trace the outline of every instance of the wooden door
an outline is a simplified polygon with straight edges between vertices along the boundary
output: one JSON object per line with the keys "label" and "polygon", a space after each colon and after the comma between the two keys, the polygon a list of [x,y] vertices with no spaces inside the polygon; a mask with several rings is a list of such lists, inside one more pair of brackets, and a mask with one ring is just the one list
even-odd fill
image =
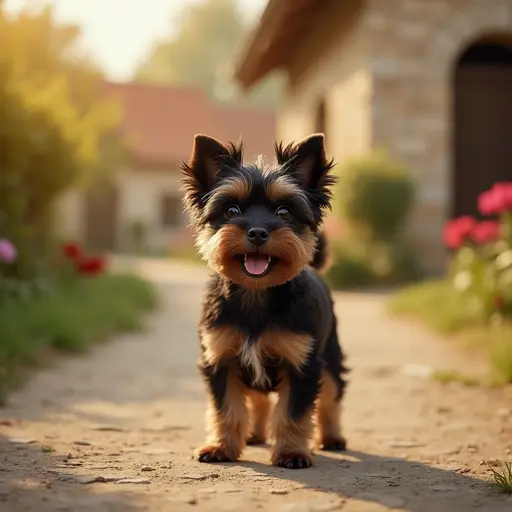
{"label": "wooden door", "polygon": [[85,208],[85,242],[88,247],[94,250],[111,251],[118,250],[118,192],[116,187],[111,184],[102,184],[102,185],[88,191],[86,195]]}
{"label": "wooden door", "polygon": [[460,66],[456,72],[455,85],[454,112],[455,116],[454,159],[454,178],[453,182],[454,198],[452,215],[456,216],[468,214],[480,217],[476,203],[478,195],[497,181],[512,180],[512,65],[491,65],[473,64]]}

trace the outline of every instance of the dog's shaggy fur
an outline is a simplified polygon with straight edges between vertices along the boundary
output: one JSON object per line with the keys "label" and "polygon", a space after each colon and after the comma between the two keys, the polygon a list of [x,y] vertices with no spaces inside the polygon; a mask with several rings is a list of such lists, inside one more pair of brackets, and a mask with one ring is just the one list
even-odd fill
{"label": "dog's shaggy fur", "polygon": [[[325,450],[343,450],[346,444],[340,429],[341,401],[345,387],[343,357],[337,335],[337,324],[329,290],[317,272],[326,262],[326,242],[320,230],[325,210],[330,207],[331,195],[329,188],[335,180],[331,173],[332,163],[326,159],[323,135],[317,134],[289,146],[276,145],[277,166],[271,168],[260,161],[252,165],[245,165],[242,160],[242,145],[224,144],[204,135],[196,135],[191,161],[182,165],[185,206],[190,215],[199,251],[213,272],[205,296],[199,330],[202,351],[200,365],[210,396],[210,441],[197,452],[200,462],[220,462],[237,460],[246,444],[260,444],[266,441],[268,419],[271,423],[274,443],[271,459],[274,465],[290,468],[305,468],[312,464],[310,441],[313,436],[313,416],[317,415],[318,445]],[[272,412],[269,397],[270,392],[277,392],[278,400]]]}

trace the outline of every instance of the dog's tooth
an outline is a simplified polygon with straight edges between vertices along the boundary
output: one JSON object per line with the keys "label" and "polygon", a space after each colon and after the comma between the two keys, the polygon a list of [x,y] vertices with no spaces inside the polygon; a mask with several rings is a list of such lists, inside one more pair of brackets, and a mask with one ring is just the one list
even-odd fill
{"label": "dog's tooth", "polygon": [[247,256],[248,258],[247,252],[244,256],[244,262],[248,261],[247,260]]}
{"label": "dog's tooth", "polygon": [[270,255],[269,257],[268,255],[268,261],[270,264],[271,259]]}

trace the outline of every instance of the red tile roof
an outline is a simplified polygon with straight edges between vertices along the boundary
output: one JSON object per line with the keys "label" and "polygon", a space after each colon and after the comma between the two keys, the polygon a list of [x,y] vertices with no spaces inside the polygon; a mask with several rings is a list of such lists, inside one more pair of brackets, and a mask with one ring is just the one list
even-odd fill
{"label": "red tile roof", "polygon": [[202,133],[216,137],[220,140],[236,142],[241,134],[244,141],[246,159],[251,160],[259,154],[265,154],[268,158],[272,158],[275,135],[275,114],[249,109],[237,109],[218,106],[211,102],[203,92],[197,89],[133,83],[118,83],[104,82],[102,86],[102,92],[105,96],[119,99],[123,109],[121,132],[126,139],[131,157],[142,165],[173,165],[182,160],[188,160],[192,148],[193,138],[196,133]]}

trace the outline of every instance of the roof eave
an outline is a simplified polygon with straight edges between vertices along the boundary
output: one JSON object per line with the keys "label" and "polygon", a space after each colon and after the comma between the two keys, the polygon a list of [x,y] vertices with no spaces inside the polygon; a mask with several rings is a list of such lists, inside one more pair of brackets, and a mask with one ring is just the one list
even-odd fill
{"label": "roof eave", "polygon": [[262,61],[261,56],[267,51],[271,41],[274,39],[274,35],[280,24],[280,16],[286,4],[286,0],[269,0],[257,26],[245,46],[236,64],[235,69],[234,77],[243,90],[247,90],[268,72],[272,70],[272,66],[262,66]]}

